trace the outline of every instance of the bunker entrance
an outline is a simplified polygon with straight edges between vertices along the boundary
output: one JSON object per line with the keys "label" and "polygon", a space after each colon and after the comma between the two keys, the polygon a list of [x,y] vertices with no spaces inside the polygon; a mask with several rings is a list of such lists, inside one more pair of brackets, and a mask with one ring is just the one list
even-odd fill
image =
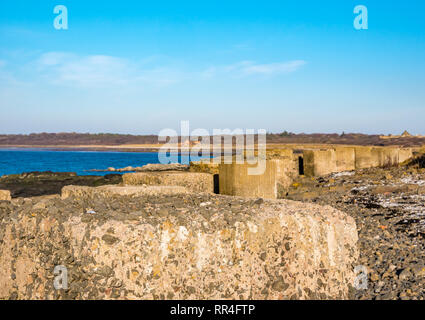
{"label": "bunker entrance", "polygon": [[215,194],[219,194],[219,174],[214,174],[213,178],[214,184],[214,192]]}
{"label": "bunker entrance", "polygon": [[299,175],[304,175],[304,168],[303,157],[300,156],[298,159],[298,160],[299,169],[298,167]]}

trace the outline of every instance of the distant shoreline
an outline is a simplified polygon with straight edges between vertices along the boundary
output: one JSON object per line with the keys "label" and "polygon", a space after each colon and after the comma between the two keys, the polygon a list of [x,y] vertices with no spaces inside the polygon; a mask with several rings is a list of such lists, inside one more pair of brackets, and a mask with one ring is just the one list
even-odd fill
{"label": "distant shoreline", "polygon": [[109,152],[136,152],[145,153],[152,152],[157,153],[160,149],[160,147],[140,146],[106,146],[102,145],[96,146],[92,145],[88,146],[73,146],[63,145],[59,146],[33,145],[0,145],[0,150],[23,150],[52,151],[74,151]]}

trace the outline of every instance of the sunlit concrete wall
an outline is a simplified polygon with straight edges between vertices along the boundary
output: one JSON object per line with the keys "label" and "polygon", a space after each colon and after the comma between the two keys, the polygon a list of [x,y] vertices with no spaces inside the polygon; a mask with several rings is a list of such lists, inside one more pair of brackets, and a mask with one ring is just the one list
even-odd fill
{"label": "sunlit concrete wall", "polygon": [[304,174],[307,176],[320,176],[329,174],[337,171],[336,158],[336,152],[333,148],[328,150],[306,150],[303,152],[304,164]]}
{"label": "sunlit concrete wall", "polygon": [[278,168],[280,164],[278,160],[266,160],[266,167],[264,173],[260,175],[250,175],[248,172],[248,168],[257,166],[245,163],[241,164],[231,163],[233,164],[220,164],[219,169],[219,186],[220,194],[247,197],[259,197],[269,199],[277,199],[277,183],[279,175],[283,175],[283,168]]}

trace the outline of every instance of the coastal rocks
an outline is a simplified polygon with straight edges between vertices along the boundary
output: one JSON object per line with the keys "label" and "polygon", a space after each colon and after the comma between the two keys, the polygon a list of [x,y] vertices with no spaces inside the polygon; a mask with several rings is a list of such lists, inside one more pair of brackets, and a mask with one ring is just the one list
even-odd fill
{"label": "coastal rocks", "polygon": [[425,195],[421,193],[421,189],[425,184],[425,170],[420,168],[402,166],[383,169],[379,168],[360,170],[351,174],[336,174],[312,179],[305,178],[297,180],[289,192],[283,197],[326,205],[330,205],[345,212],[355,218],[359,234],[359,244],[360,255],[358,264],[364,267],[367,277],[366,288],[355,291],[355,299],[425,299],[425,270],[424,266],[425,258],[425,225],[424,221]]}
{"label": "coastal rocks", "polygon": [[125,185],[129,185],[174,186],[181,186],[192,192],[201,192],[214,193],[214,177],[212,174],[195,172],[176,172],[172,171],[170,172],[167,171],[163,172],[148,172],[128,173],[123,175],[123,182]]}
{"label": "coastal rocks", "polygon": [[39,172],[31,172],[20,174],[0,176],[0,189],[6,189],[11,191],[12,197],[29,197],[56,194],[60,194],[62,187],[69,185],[77,185],[96,186],[116,184],[123,182],[120,174],[110,174],[103,176],[93,176],[89,175],[79,176],[74,173]]}
{"label": "coastal rocks", "polygon": [[185,171],[189,170],[189,166],[177,163],[173,163],[171,164],[148,164],[141,167],[138,167],[128,166],[124,168],[116,168],[110,167],[105,170],[99,169],[95,169],[89,170],[87,171],[96,172],[133,172],[131,171],[140,172],[150,172],[173,171]]}
{"label": "coastal rocks", "polygon": [[418,168],[425,168],[425,147],[423,147],[422,152],[417,156],[410,160],[409,163],[410,166],[414,166]]}
{"label": "coastal rocks", "polygon": [[61,196],[62,199],[65,199],[69,197],[84,198],[97,196],[98,197],[105,197],[105,198],[118,195],[119,196],[129,196],[152,195],[166,195],[183,193],[187,193],[187,191],[184,187],[178,186],[119,186],[107,185],[105,186],[96,187],[78,186],[66,186],[62,189]]}
{"label": "coastal rocks", "polygon": [[[356,224],[352,218],[334,208],[283,200],[262,201],[206,194],[181,194],[154,196],[115,196],[98,202],[94,199],[71,196],[62,200],[57,197],[33,199],[11,203],[6,216],[0,206],[0,299],[254,299],[316,299],[349,298],[349,287],[354,283],[354,267],[358,257]],[[58,264],[66,268],[68,276],[68,289],[54,289],[55,269]],[[60,213],[48,214],[50,207],[58,208]],[[88,207],[97,214],[86,214]],[[45,205],[38,205],[41,200]]]}
{"label": "coastal rocks", "polygon": [[11,194],[9,190],[0,190],[0,201],[10,201],[11,199]]}
{"label": "coastal rocks", "polygon": [[142,166],[140,170],[137,171],[144,172],[163,171],[186,171],[190,168],[188,167],[190,166],[177,163],[173,163],[169,164],[148,164],[144,166]]}

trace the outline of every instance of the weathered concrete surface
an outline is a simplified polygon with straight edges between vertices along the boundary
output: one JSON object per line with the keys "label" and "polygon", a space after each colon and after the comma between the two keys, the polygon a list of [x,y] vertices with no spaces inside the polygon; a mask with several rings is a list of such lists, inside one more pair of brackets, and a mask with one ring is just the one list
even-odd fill
{"label": "weathered concrete surface", "polygon": [[187,190],[195,192],[205,192],[214,193],[214,179],[212,174],[196,172],[151,172],[149,173],[142,172],[138,173],[129,173],[123,175],[123,183],[126,185],[147,185],[170,186],[181,186],[186,188]]}
{"label": "weathered concrete surface", "polygon": [[292,149],[279,149],[267,151],[267,160],[280,160],[282,169],[285,176],[293,179],[299,175],[298,160],[299,155],[295,154]]}
{"label": "weathered concrete surface", "polygon": [[277,194],[281,194],[286,192],[291,185],[293,181],[293,179],[298,175],[294,173],[294,169],[296,162],[292,159],[286,159],[282,158],[284,159],[280,159],[270,160],[276,162],[276,176],[277,190]]}
{"label": "weathered concrete surface", "polygon": [[97,187],[79,186],[66,186],[62,188],[61,197],[65,199],[72,196],[79,198],[84,198],[98,196],[110,197],[115,195],[119,195],[123,196],[127,195],[131,196],[152,195],[166,195],[184,193],[188,192],[186,188],[179,186],[125,186],[108,185],[104,186]]}
{"label": "weathered concrete surface", "polygon": [[334,149],[327,150],[303,150],[304,174],[307,176],[320,176],[327,175],[334,172],[337,172],[336,153]]}
{"label": "weathered concrete surface", "polygon": [[[266,160],[266,167],[264,173],[260,175],[248,175],[248,168],[258,166],[256,165],[251,165],[247,163],[243,164],[231,163],[233,164],[220,164],[219,169],[219,193],[225,195],[241,196],[242,197],[254,198],[277,199],[277,188],[279,160]],[[283,175],[283,171],[279,171],[280,177]]]}
{"label": "weathered concrete surface", "polygon": [[268,160],[276,161],[277,167],[276,177],[277,183],[277,192],[278,196],[282,194],[286,194],[286,192],[289,188],[296,177],[298,177],[299,173],[298,155],[295,155],[292,149],[271,149],[267,151],[266,156]]}
{"label": "weathered concrete surface", "polygon": [[372,152],[373,147],[355,147],[355,168],[358,169],[363,169],[373,167],[379,165],[373,161]]}
{"label": "weathered concrete surface", "polygon": [[[283,200],[261,202],[253,200],[206,194],[186,194],[169,196],[141,197],[117,196],[112,198],[101,196],[95,199],[79,199],[72,197],[62,200],[58,197],[46,199],[21,199],[12,201],[9,207],[0,206],[0,299],[258,299],[341,299],[349,297],[349,289],[354,280],[354,267],[358,258],[356,226],[353,219],[334,208]],[[68,269],[68,290],[53,289],[54,269],[59,264]],[[96,214],[84,214],[86,206],[92,207]]]}
{"label": "weathered concrete surface", "polygon": [[381,167],[398,165],[399,161],[399,148],[392,148],[386,147],[378,148],[378,147],[372,149],[372,158],[373,162],[371,167]]}
{"label": "weathered concrete surface", "polygon": [[355,152],[354,148],[350,147],[337,147],[335,148],[336,156],[336,172],[351,171],[355,170]]}
{"label": "weathered concrete surface", "polygon": [[[412,151],[408,149],[402,149],[394,147],[355,147],[356,169],[372,168],[376,167],[391,166],[397,165],[402,162],[411,157],[412,157]],[[400,159],[400,152],[402,156]]]}
{"label": "weathered concrete surface", "polygon": [[400,148],[399,151],[399,163],[403,163],[408,160],[412,158],[413,158],[413,152],[412,148]]}
{"label": "weathered concrete surface", "polygon": [[10,201],[11,199],[11,194],[9,190],[0,190],[0,201]]}

